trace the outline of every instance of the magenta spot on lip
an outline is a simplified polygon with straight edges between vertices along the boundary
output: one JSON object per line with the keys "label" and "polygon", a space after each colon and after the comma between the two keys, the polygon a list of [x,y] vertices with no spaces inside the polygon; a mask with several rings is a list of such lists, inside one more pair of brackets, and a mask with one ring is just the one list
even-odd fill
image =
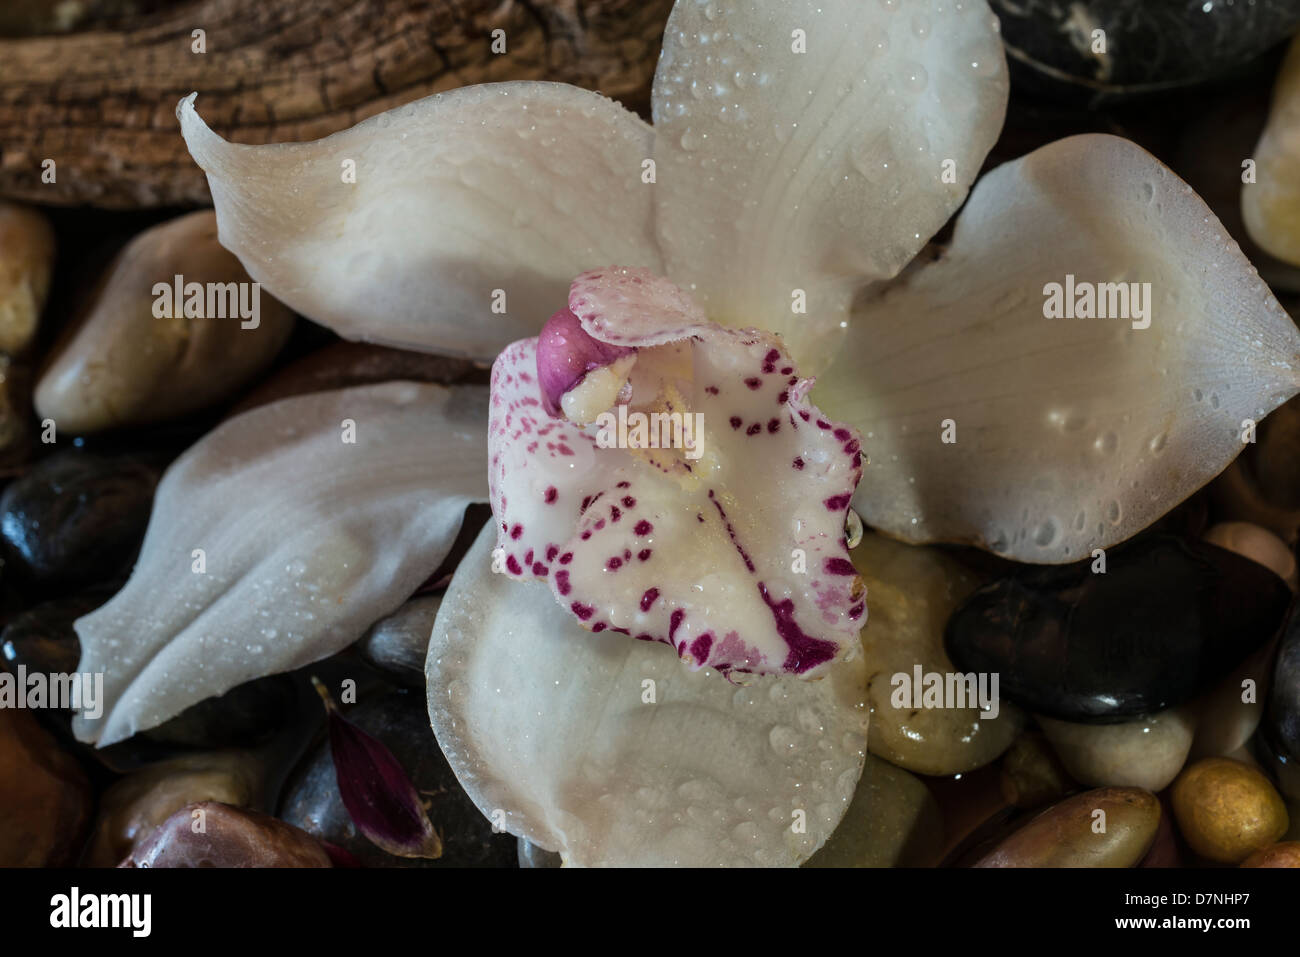
{"label": "magenta spot on lip", "polygon": [[838,440],[846,442],[850,440],[852,436],[848,429],[842,428],[836,428],[833,433]]}
{"label": "magenta spot on lip", "polygon": [[652,549],[646,548],[639,551],[637,556],[639,560],[643,562],[649,559],[652,553]]}
{"label": "magenta spot on lip", "polygon": [[630,496],[626,496],[621,500],[623,505],[623,506],[629,509],[634,508],[636,504],[636,499]]}
{"label": "magenta spot on lip", "polygon": [[510,573],[516,575],[522,575],[522,569],[517,559],[513,555],[507,556],[506,566]]}
{"label": "magenta spot on lip", "polygon": [[547,488],[544,497],[545,504],[553,504],[556,500],[558,496],[558,490],[553,486]]}
{"label": "magenta spot on lip", "polygon": [[744,384],[751,390],[757,390],[761,387],[762,383],[760,379],[756,377],[749,377],[744,380]]}
{"label": "magenta spot on lip", "polygon": [[781,369],[781,374],[786,376],[790,375],[794,371],[792,366],[786,366]]}
{"label": "magenta spot on lip", "polygon": [[533,549],[530,548],[526,553],[524,559],[524,565],[533,565],[533,560],[534,554]]}
{"label": "magenta spot on lip", "polygon": [[521,536],[523,532],[523,526],[516,523],[510,531],[510,536],[512,540],[518,540]]}
{"label": "magenta spot on lip", "polygon": [[[620,510],[617,506],[611,506],[610,519],[613,522],[618,522],[620,519],[622,514]],[[598,528],[600,527],[598,523]]]}
{"label": "magenta spot on lip", "polygon": [[782,391],[778,396],[777,403],[783,405],[787,403],[789,399],[789,395],[788,391]]}
{"label": "magenta spot on lip", "polygon": [[595,633],[598,633],[603,631],[607,628],[607,624],[603,622],[598,622],[593,625],[591,630]]}
{"label": "magenta spot on lip", "polygon": [[619,557],[615,556],[608,559],[606,566],[607,571],[617,571],[623,565],[623,559]]}
{"label": "magenta spot on lip", "polygon": [[558,553],[558,547],[552,545],[547,548],[546,559],[548,562],[553,561]]}
{"label": "magenta spot on lip", "polygon": [[799,410],[799,414],[801,418],[805,421],[809,421],[811,417],[811,413],[807,410]]}
{"label": "magenta spot on lip", "polygon": [[602,530],[606,525],[606,521],[603,519],[601,519],[596,522],[594,529],[597,531]]}
{"label": "magenta spot on lip", "polygon": [[741,418],[736,416],[732,416],[729,421],[731,426],[734,430],[739,429],[743,423]]}
{"label": "magenta spot on lip", "polygon": [[556,586],[561,596],[566,596],[570,593],[571,589],[569,577],[569,572],[566,570],[561,570],[556,573],[555,578]]}
{"label": "magenta spot on lip", "polygon": [[539,562],[533,564],[532,570],[534,575],[541,577],[545,577],[549,574],[549,570],[547,566]]}
{"label": "magenta spot on lip", "polygon": [[648,612],[651,607],[659,595],[659,589],[652,587],[643,594],[640,601],[640,607],[643,612]]}
{"label": "magenta spot on lip", "polygon": [[718,387],[714,386],[706,386],[705,392],[710,395],[718,395],[719,391]]}
{"label": "magenta spot on lip", "polygon": [[567,552],[560,556],[559,560],[561,564],[566,565],[572,561],[573,557],[573,552]]}
{"label": "magenta spot on lip", "polygon": [[690,651],[691,655],[697,662],[702,663],[706,661],[713,642],[712,633],[706,632],[695,639],[690,646]]}
{"label": "magenta spot on lip", "polygon": [[849,442],[844,446],[843,450],[845,454],[853,455],[859,451],[860,445],[857,439]]}
{"label": "magenta spot on lip", "polygon": [[669,634],[668,635],[669,642],[673,641],[676,632],[685,617],[685,612],[681,609],[675,609],[670,616]]}
{"label": "magenta spot on lip", "polygon": [[591,618],[594,613],[594,609],[579,602],[575,602],[570,605],[571,610],[580,620],[585,621]]}
{"label": "magenta spot on lip", "polygon": [[834,511],[846,508],[852,500],[852,493],[845,493],[837,496],[829,497],[823,501],[827,509]]}
{"label": "magenta spot on lip", "polygon": [[832,659],[836,651],[836,643],[806,635],[793,618],[794,601],[790,598],[774,603],[765,584],[759,581],[758,588],[761,596],[773,615],[778,633],[786,643],[790,651],[783,665],[785,671],[800,674]]}
{"label": "magenta spot on lip", "polygon": [[634,529],[634,533],[638,536],[644,536],[650,534],[653,530],[653,525],[647,520],[642,519],[638,522]]}
{"label": "magenta spot on lip", "polygon": [[851,618],[857,618],[863,613],[864,607],[864,603],[858,603],[851,607],[848,612],[848,616]]}
{"label": "magenta spot on lip", "polygon": [[805,464],[801,457],[796,457],[792,463],[793,468],[797,470],[801,470],[804,468]]}
{"label": "magenta spot on lip", "polygon": [[622,356],[634,353],[634,349],[609,344],[595,339],[585,331],[577,317],[567,307],[555,313],[547,322],[539,335],[536,352],[538,378],[544,406],[552,416],[559,416],[561,397],[580,382],[590,372],[608,365]]}
{"label": "magenta spot on lip", "polygon": [[584,530],[581,534],[580,538],[584,541],[589,540],[592,534],[590,530]]}
{"label": "magenta spot on lip", "polygon": [[626,481],[620,481],[616,486],[616,488],[621,489],[625,489],[630,487],[630,482]]}
{"label": "magenta spot on lip", "polygon": [[767,431],[772,434],[774,434],[778,432],[780,428],[780,423],[778,419],[774,418],[768,421],[767,426]]}
{"label": "magenta spot on lip", "polygon": [[587,510],[593,500],[592,496],[589,495],[584,497],[580,505],[579,513],[582,514]]}
{"label": "magenta spot on lip", "polygon": [[847,559],[835,557],[825,559],[824,565],[824,569],[828,574],[844,576],[851,576],[856,575],[856,570],[852,563]]}
{"label": "magenta spot on lip", "polygon": [[819,428],[825,430],[829,430],[833,428],[831,424],[824,420],[820,419],[815,423]]}
{"label": "magenta spot on lip", "polygon": [[750,436],[756,435],[762,431],[762,427],[761,423],[754,423],[746,430],[746,434]]}

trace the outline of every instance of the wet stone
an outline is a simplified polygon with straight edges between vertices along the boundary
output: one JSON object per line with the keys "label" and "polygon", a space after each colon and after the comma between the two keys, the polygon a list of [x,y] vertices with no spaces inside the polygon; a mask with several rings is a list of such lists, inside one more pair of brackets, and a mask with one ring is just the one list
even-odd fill
{"label": "wet stone", "polygon": [[1208,758],[1188,766],[1179,776],[1172,790],[1171,799],[1179,830],[1187,844],[1199,855],[1218,864],[1239,864],[1253,853],[1278,841],[1288,831],[1289,817],[1281,795],[1258,769],[1242,762],[1226,758]]}
{"label": "wet stone", "polygon": [[1196,727],[1195,715],[1187,709],[1178,708],[1125,722],[1106,724],[1089,724],[1063,721],[1039,716],[1039,723],[1070,775],[1081,783],[1091,786],[1128,786],[1160,791],[1171,783],[1182,768],[1190,749]]}
{"label": "wet stone", "polygon": [[85,775],[75,758],[59,749],[54,739],[30,712],[13,708],[0,708],[0,867],[57,867],[75,864],[91,816],[92,794]]}
{"label": "wet stone", "polygon": [[1274,669],[1267,710],[1267,724],[1271,742],[1282,749],[1293,759],[1300,759],[1300,604],[1292,611],[1282,636]]}
{"label": "wet stone", "polygon": [[338,342],[313,352],[275,372],[236,404],[231,413],[235,414],[288,397],[395,380],[403,380],[447,384],[479,381],[486,383],[486,373],[467,360],[414,352],[363,343]]}
{"label": "wet stone", "polygon": [[[991,0],[991,7],[998,16],[1014,86],[1057,97],[1068,102],[1094,104],[1206,81],[1243,66],[1291,34],[1300,22],[1300,10],[1290,0],[1257,0],[1251,3],[1197,3],[1193,12],[1174,14],[1165,3],[1137,3],[1132,0],[1089,0],[1087,4],[1063,3],[1056,0]],[[1105,48],[1097,47],[1096,29],[1104,30]]]}
{"label": "wet stone", "polygon": [[424,669],[427,649],[435,618],[442,601],[441,593],[416,597],[406,602],[394,613],[375,623],[358,642],[357,649],[366,661],[380,671],[407,687],[421,689],[425,686]]}
{"label": "wet stone", "polygon": [[0,543],[8,560],[28,578],[41,585],[73,585],[106,580],[117,577],[134,558],[146,528],[159,472],[153,465],[133,456],[101,456],[69,449],[42,460],[27,474],[11,483],[0,497]]}
{"label": "wet stone", "polygon": [[518,839],[518,863],[520,868],[557,868],[562,866],[562,858],[560,854],[543,849],[522,837]]}
{"label": "wet stone", "polygon": [[190,755],[160,763],[127,775],[112,784],[101,798],[94,833],[88,846],[84,863],[92,867],[114,867],[130,854],[135,846],[148,838],[176,811],[194,802],[213,801],[240,806],[256,802],[261,784],[261,770],[255,759],[246,752],[231,751]]}
{"label": "wet stone", "polygon": [[53,230],[45,217],[36,210],[0,200],[0,353],[15,354],[27,348],[35,337],[50,287],[55,253],[55,238]]}
{"label": "wet stone", "polygon": [[1093,573],[1091,560],[1067,566],[1022,566],[1010,576],[978,590],[950,619],[946,633],[947,650],[960,671],[999,672],[1002,695],[1030,710],[1068,721],[1109,722],[1157,712],[1184,702],[1214,686],[1275,634],[1292,597],[1288,585],[1262,565],[1212,544],[1185,541],[1165,535],[1149,535],[1107,553],[1106,573]]}
{"label": "wet stone", "polygon": [[1002,758],[1001,767],[1001,791],[1008,803],[1020,808],[1032,809],[1062,798],[1076,786],[1045,736],[1041,732],[1027,731],[1018,737]]}
{"label": "wet stone", "polygon": [[[1138,788],[1100,788],[1065,799],[1039,813],[1005,839],[973,866],[982,868],[1025,867],[1132,867],[1144,858],[1157,836],[1162,807],[1154,794]],[[1098,827],[1098,810],[1104,813],[1104,830]]]}
{"label": "wet stone", "polygon": [[868,753],[862,776],[844,818],[821,849],[805,863],[804,867],[908,867],[931,866],[938,861],[943,845],[944,827],[938,803],[920,779]]}
{"label": "wet stone", "polygon": [[1300,868],[1300,841],[1286,841],[1270,845],[1250,855],[1240,866],[1246,868]]}
{"label": "wet stone", "polygon": [[420,795],[428,801],[427,815],[442,839],[443,855],[435,860],[394,857],[375,846],[356,828],[342,803],[328,741],[322,737],[290,777],[282,796],[281,817],[327,842],[345,849],[368,867],[517,866],[516,838],[508,833],[493,833],[491,824],[460,787],[431,730],[423,693],[397,689],[383,693],[360,695],[358,705],[342,709],[346,718],[387,746],[403,766]]}
{"label": "wet stone", "polygon": [[[119,866],[126,868],[233,868],[332,867],[331,860],[325,848],[309,834],[280,820],[255,811],[214,802],[189,804],[173,814],[147,838],[143,840]],[[203,823],[201,831],[196,824],[200,819]]]}
{"label": "wet stone", "polygon": [[[962,566],[938,549],[905,545],[876,534],[867,534],[851,556],[866,585],[870,612],[861,634],[871,714],[868,742],[869,751],[896,765],[918,773],[940,776],[966,772],[991,763],[1007,748],[1025,722],[1022,712],[999,696],[995,718],[982,713],[978,705],[979,675],[975,676],[975,701],[966,696],[972,686],[951,681],[954,692],[960,690],[965,700],[927,700],[923,692],[928,676],[939,676],[946,691],[956,670],[943,646],[944,626],[953,610],[975,589],[978,580]],[[992,685],[987,680],[983,689],[991,695]],[[917,688],[917,668],[922,678]]]}
{"label": "wet stone", "polygon": [[80,657],[80,645],[73,625],[76,620],[108,601],[116,590],[116,585],[99,585],[70,596],[49,600],[13,617],[0,634],[0,665],[15,673],[19,665],[25,666],[28,673],[39,672],[47,674],[76,672]]}
{"label": "wet stone", "polygon": [[[256,288],[237,258],[218,243],[215,212],[205,209],[155,226],[136,237],[113,261],[85,309],[55,345],[35,389],[34,403],[39,417],[53,419],[63,434],[91,432],[176,419],[227,399],[269,364],[292,333],[295,316],[264,289]],[[181,277],[178,298],[176,276]]]}

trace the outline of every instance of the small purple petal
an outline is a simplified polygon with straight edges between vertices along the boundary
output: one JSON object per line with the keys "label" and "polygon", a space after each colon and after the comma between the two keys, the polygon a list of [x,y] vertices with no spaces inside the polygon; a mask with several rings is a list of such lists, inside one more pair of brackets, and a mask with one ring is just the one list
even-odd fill
{"label": "small purple petal", "polygon": [[553,416],[560,416],[560,399],[590,372],[603,367],[624,356],[634,353],[634,349],[601,342],[586,333],[576,316],[565,307],[554,314],[543,327],[537,345],[537,370],[544,407]]}

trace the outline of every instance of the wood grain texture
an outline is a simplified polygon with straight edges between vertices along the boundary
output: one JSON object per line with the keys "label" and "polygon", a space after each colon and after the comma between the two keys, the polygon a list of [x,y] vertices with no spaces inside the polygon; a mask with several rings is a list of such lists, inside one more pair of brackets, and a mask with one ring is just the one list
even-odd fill
{"label": "wood grain texture", "polygon": [[[671,0],[197,0],[177,3],[136,20],[130,28],[0,40],[0,195],[42,204],[134,208],[209,203],[206,180],[185,149],[174,112],[178,99],[195,90],[203,119],[224,136],[244,144],[309,140],[349,127],[365,117],[436,92],[474,83],[526,79],[560,80],[600,91],[644,110]],[[492,53],[491,34],[497,27],[506,31],[507,53]],[[42,183],[43,160],[56,162],[56,182]],[[205,30],[206,53],[192,52],[194,29]]]}

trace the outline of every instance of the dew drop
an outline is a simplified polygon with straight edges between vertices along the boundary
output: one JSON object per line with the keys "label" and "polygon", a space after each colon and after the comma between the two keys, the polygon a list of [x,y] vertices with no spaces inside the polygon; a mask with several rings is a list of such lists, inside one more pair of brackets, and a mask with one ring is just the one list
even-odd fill
{"label": "dew drop", "polygon": [[1106,519],[1113,525],[1118,525],[1122,517],[1122,504],[1117,500],[1112,500],[1106,507]]}
{"label": "dew drop", "polygon": [[772,748],[778,755],[789,755],[798,751],[802,743],[802,735],[794,729],[783,725],[775,725],[769,733],[769,741]]}

